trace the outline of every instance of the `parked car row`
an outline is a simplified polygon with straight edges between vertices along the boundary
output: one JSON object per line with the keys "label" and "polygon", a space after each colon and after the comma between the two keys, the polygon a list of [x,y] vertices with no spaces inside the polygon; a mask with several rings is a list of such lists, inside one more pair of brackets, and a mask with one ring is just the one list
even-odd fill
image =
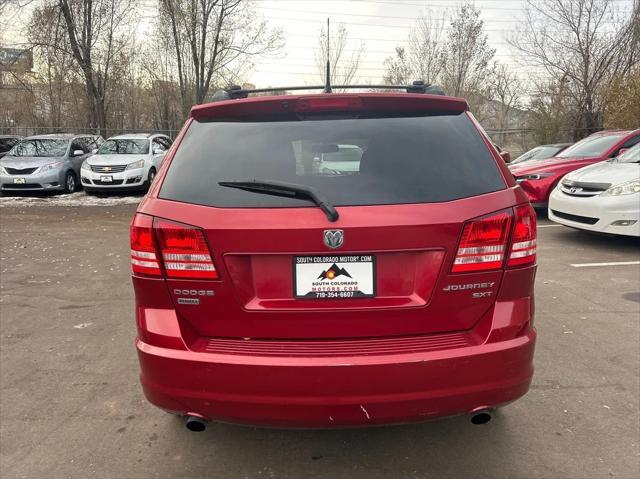
{"label": "parked car row", "polygon": [[[551,220],[571,227],[621,235],[640,236],[640,129],[630,130],[617,130],[597,132],[570,146],[564,148],[553,157],[535,160],[536,151],[532,150],[510,164],[509,168],[535,208],[548,208]],[[545,145],[540,149],[545,150],[549,147],[560,147],[565,145]]]}
{"label": "parked car row", "polygon": [[159,134],[131,134],[112,137],[106,141],[99,135],[49,134],[24,138],[8,137],[0,138],[0,143],[11,148],[0,158],[0,189],[1,193],[32,191],[60,191],[71,193],[82,187],[89,193],[106,193],[116,191],[145,191],[153,181],[162,161],[173,141],[167,136]]}
{"label": "parked car row", "polygon": [[510,165],[509,168],[520,185],[527,194],[533,206],[537,208],[546,208],[548,203],[551,192],[565,175],[582,167],[617,157],[625,151],[640,142],[640,129],[634,130],[614,130],[597,132],[570,146],[551,158],[527,161]]}

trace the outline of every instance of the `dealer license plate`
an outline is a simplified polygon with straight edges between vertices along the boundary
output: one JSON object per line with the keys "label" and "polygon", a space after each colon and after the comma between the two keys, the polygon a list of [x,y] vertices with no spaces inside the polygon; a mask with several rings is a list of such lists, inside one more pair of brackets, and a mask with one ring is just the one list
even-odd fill
{"label": "dealer license plate", "polygon": [[100,179],[101,182],[105,182],[108,183],[113,182],[113,177],[111,176],[101,176]]}
{"label": "dealer license plate", "polygon": [[375,255],[337,255],[335,256],[297,256],[293,257],[294,294],[295,298],[316,299],[345,299],[375,297]]}
{"label": "dealer license plate", "polygon": [[19,178],[14,178],[13,181],[14,184],[24,184],[26,183],[26,179],[21,177]]}

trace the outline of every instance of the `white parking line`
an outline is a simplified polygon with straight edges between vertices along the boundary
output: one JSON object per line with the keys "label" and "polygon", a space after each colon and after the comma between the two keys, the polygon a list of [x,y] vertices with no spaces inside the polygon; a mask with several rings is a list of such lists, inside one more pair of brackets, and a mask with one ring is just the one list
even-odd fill
{"label": "white parking line", "polygon": [[635,265],[640,265],[640,261],[630,261],[626,262],[614,262],[592,263],[570,264],[570,266],[578,268],[585,267],[595,267],[612,266]]}

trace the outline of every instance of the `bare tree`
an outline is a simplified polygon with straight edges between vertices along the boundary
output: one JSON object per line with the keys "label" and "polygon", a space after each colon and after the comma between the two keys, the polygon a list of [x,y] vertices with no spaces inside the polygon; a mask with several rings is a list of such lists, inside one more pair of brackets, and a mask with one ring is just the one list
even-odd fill
{"label": "bare tree", "polygon": [[575,111],[567,94],[567,87],[568,83],[564,77],[559,80],[547,80],[540,82],[536,82],[528,107],[529,115],[529,126],[532,130],[537,144],[552,143],[571,140],[570,130],[577,112]]}
{"label": "bare tree", "polygon": [[83,75],[92,118],[92,126],[97,127],[101,134],[105,134],[107,123],[106,94],[111,77],[114,59],[120,54],[127,44],[125,29],[134,8],[134,0],[57,0],[56,3],[61,12],[65,22],[70,50]]}
{"label": "bare tree", "polygon": [[485,95],[491,76],[491,62],[496,50],[489,47],[487,35],[484,31],[484,24],[480,17],[480,10],[470,3],[466,3],[457,8],[451,21],[446,42],[446,58],[443,69],[443,82],[446,92],[454,96],[463,96],[469,98]]}
{"label": "bare tree", "polygon": [[408,41],[409,47],[409,61],[412,66],[414,75],[416,79],[425,81],[425,83],[433,84],[439,81],[445,64],[446,58],[443,42],[444,30],[444,18],[439,20],[427,13],[418,19],[415,26],[411,28]]}
{"label": "bare tree", "polygon": [[270,29],[266,21],[257,19],[251,8],[251,4],[245,0],[160,0],[160,27],[165,23],[169,25],[173,46],[181,95],[183,112],[185,116],[192,104],[204,102],[212,83],[225,83],[237,79],[239,71],[249,63],[251,58],[277,51],[282,45],[282,32],[278,29]]}
{"label": "bare tree", "polygon": [[409,63],[408,55],[404,47],[396,47],[395,52],[395,57],[389,57],[384,61],[385,73],[383,76],[383,83],[391,85],[404,85],[409,84],[414,75],[414,69]]}
{"label": "bare tree", "polygon": [[383,79],[385,83],[394,84],[406,84],[414,80],[422,80],[429,84],[437,83],[440,79],[445,60],[444,44],[442,40],[444,29],[444,19],[437,20],[428,13],[419,18],[414,26],[409,30],[408,41],[408,48],[396,47],[394,57],[388,57],[384,63],[386,71]]}
{"label": "bare tree", "polygon": [[509,127],[509,117],[511,112],[515,109],[521,107],[520,102],[523,90],[523,86],[517,75],[510,70],[506,65],[502,64],[497,66],[491,79],[491,97],[499,103],[497,123],[498,128],[504,129]]}
{"label": "bare tree", "polygon": [[623,16],[620,12],[620,5],[608,0],[527,0],[523,31],[510,40],[513,46],[526,55],[531,64],[541,67],[558,83],[561,78],[567,85],[567,92],[579,114],[575,125],[576,139],[602,127],[603,88],[612,78],[627,72],[640,61],[640,3],[636,2],[630,15]]}
{"label": "bare tree", "polygon": [[491,77],[489,89],[489,96],[491,100],[493,112],[489,122],[492,128],[496,128],[502,132],[497,134],[493,139],[499,144],[504,146],[510,139],[504,130],[516,126],[524,126],[519,124],[519,115],[515,115],[515,110],[521,107],[521,98],[523,91],[523,86],[517,75],[504,64],[494,65],[494,72]]}
{"label": "bare tree", "polygon": [[[35,59],[41,66],[37,71],[34,81],[43,83],[45,88],[36,88],[36,94],[40,97],[41,109],[47,116],[46,123],[50,125],[62,126],[66,124],[70,112],[64,111],[72,104],[76,119],[88,117],[80,112],[84,110],[82,101],[71,102],[71,95],[81,74],[71,53],[69,45],[65,22],[57,5],[45,4],[34,9],[26,31],[28,40],[33,50]],[[83,124],[83,121],[76,121],[74,126]]]}
{"label": "bare tree", "polygon": [[[349,34],[347,29],[344,24],[339,24],[337,28],[331,30],[329,36],[329,44],[327,44],[327,29],[323,27],[320,31],[318,39],[318,45],[315,52],[315,58],[318,75],[321,79],[321,83],[324,83],[326,72],[326,64],[328,58],[330,66],[330,83],[336,85],[347,85],[352,82],[360,66],[360,62],[365,50],[365,45],[361,42],[354,45],[352,49],[347,49],[349,42]],[[329,46],[329,52],[326,51]]]}
{"label": "bare tree", "polygon": [[155,128],[167,131],[176,130],[184,120],[183,107],[186,103],[182,95],[183,90],[180,88],[179,79],[183,76],[179,75],[178,62],[180,58],[176,58],[171,30],[164,28],[155,28],[150,41],[146,43],[140,60],[142,68],[148,81],[148,88],[150,96],[150,106],[152,113],[152,123]]}

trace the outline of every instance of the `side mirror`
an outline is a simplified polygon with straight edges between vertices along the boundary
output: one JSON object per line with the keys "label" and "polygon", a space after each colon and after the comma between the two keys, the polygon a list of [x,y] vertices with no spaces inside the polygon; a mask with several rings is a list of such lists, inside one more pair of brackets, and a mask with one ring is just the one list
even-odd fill
{"label": "side mirror", "polygon": [[74,150],[71,156],[74,157],[80,156],[84,155],[84,151],[82,150]]}
{"label": "side mirror", "polygon": [[504,150],[499,153],[501,157],[507,164],[511,162],[511,156],[509,152]]}
{"label": "side mirror", "polygon": [[98,151],[97,147],[95,150],[94,148],[91,152],[92,154],[96,154]]}
{"label": "side mirror", "polygon": [[622,149],[618,150],[617,154],[613,156],[620,156],[629,150],[629,148],[620,148]]}

